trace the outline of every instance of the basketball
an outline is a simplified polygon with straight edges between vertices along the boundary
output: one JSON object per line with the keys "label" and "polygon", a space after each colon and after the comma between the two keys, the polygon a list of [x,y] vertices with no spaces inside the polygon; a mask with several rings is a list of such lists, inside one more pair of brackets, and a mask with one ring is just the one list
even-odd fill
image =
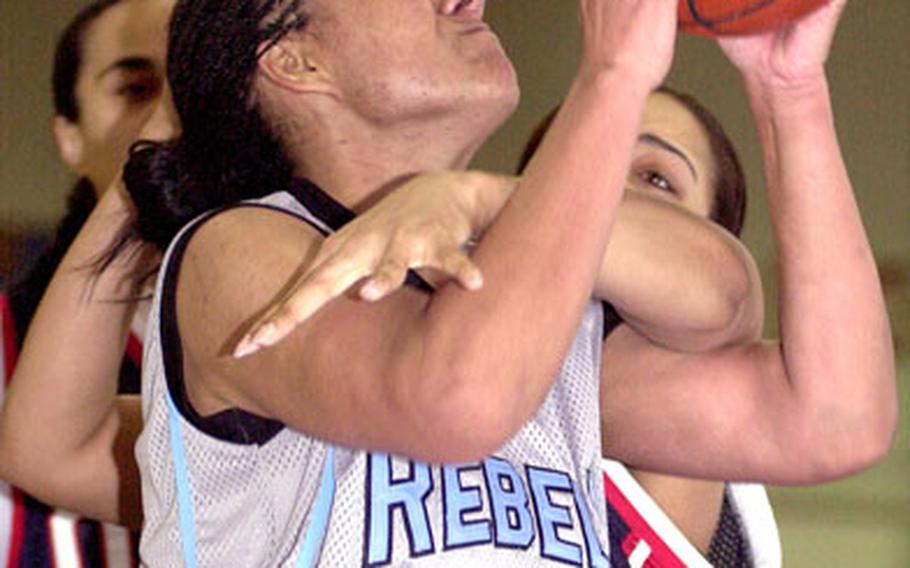
{"label": "basketball", "polygon": [[710,37],[722,35],[747,35],[767,31],[787,24],[826,4],[829,0],[679,0],[679,26],[682,31]]}

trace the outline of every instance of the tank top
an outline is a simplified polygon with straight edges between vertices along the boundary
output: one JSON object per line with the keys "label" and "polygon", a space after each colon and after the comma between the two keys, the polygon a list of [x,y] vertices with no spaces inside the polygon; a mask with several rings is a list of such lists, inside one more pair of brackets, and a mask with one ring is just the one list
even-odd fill
{"label": "tank top", "polygon": [[[332,445],[278,423],[236,409],[201,418],[187,402],[175,308],[176,281],[183,252],[192,235],[215,211],[188,225],[168,249],[156,289],[147,335],[142,385],[145,427],[137,445],[145,518],[140,552],[144,563],[154,567],[189,566],[485,566],[608,566],[608,538],[601,462],[598,399],[603,318],[601,306],[593,301],[586,309],[560,372],[534,418],[495,454],[477,463],[431,465],[404,458]],[[328,235],[354,216],[309,182],[300,181],[288,190],[243,204],[294,216]]]}

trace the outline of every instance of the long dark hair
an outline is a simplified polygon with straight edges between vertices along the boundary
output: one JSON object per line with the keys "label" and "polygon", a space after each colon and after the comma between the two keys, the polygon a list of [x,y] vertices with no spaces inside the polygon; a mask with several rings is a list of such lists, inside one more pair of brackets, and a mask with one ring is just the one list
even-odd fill
{"label": "long dark hair", "polygon": [[126,186],[137,208],[137,220],[126,238],[141,238],[163,250],[181,227],[202,212],[239,200],[260,197],[287,187],[292,178],[293,169],[278,138],[264,119],[253,93],[253,82],[259,56],[286,34],[304,27],[308,19],[301,12],[301,0],[180,0],[175,9],[170,31],[168,50],[168,79],[182,127],[182,137],[168,142],[138,142],[133,148],[124,172]]}
{"label": "long dark hair", "polygon": [[[715,163],[716,174],[710,219],[721,225],[738,238],[743,230],[747,203],[747,195],[745,177],[740,161],[733,145],[717,118],[703,105],[691,95],[677,91],[666,86],[662,86],[656,91],[672,97],[692,113],[708,134],[712,157]],[[556,107],[535,128],[522,153],[517,172],[522,172],[536,151],[560,108]]]}
{"label": "long dark hair", "polygon": [[[68,194],[66,214],[58,225],[53,243],[24,277],[14,282],[8,294],[15,317],[18,338],[23,338],[41,299],[58,265],[97,203],[95,187],[87,178],[80,178]],[[77,84],[82,68],[85,39],[92,24],[110,8],[124,0],[98,0],[77,13],[64,30],[56,47],[52,76],[53,99],[55,107],[55,114],[75,123],[80,119],[80,110],[76,93]]]}

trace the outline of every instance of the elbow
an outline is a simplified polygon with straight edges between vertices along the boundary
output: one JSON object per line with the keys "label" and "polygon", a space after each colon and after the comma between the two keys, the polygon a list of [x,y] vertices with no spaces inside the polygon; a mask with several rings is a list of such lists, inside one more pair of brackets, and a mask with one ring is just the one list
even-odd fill
{"label": "elbow", "polygon": [[803,472],[803,478],[797,481],[797,485],[809,485],[830,482],[860,473],[881,463],[890,453],[897,432],[898,412],[896,403],[875,414],[867,413],[841,425],[836,429],[823,429],[816,428],[814,433],[806,437],[802,449],[794,459],[802,460],[806,467]]}
{"label": "elbow", "polygon": [[403,413],[408,418],[404,421],[419,438],[411,442],[411,448],[419,450],[405,452],[415,458],[430,463],[467,463],[480,461],[495,454],[514,436],[531,416],[523,414],[519,394],[511,398],[503,387],[509,382],[501,380],[502,376],[473,372],[460,365],[449,367],[445,374],[424,375],[424,377],[435,377],[440,380],[421,381],[422,385],[418,392],[411,390],[408,400],[401,400],[397,403],[408,407]]}
{"label": "elbow", "polygon": [[53,479],[53,473],[57,468],[57,463],[50,468],[41,466],[37,464],[33,454],[29,452],[16,440],[10,439],[10,436],[0,435],[0,479],[31,494],[39,494],[41,490],[51,486]]}
{"label": "elbow", "polygon": [[764,300],[761,280],[754,261],[742,245],[730,237],[729,241],[721,244],[710,254],[713,259],[712,268],[703,273],[705,277],[694,287],[689,287],[689,291],[681,300],[699,308],[690,310],[685,325],[689,333],[681,344],[678,340],[665,344],[674,349],[701,352],[758,340],[761,336],[764,320]]}
{"label": "elbow", "polygon": [[764,318],[764,299],[761,279],[755,261],[739,242],[730,244],[731,254],[736,258],[731,262],[737,267],[725,281],[720,295],[725,301],[723,314],[725,318],[722,322],[728,332],[729,344],[760,339]]}
{"label": "elbow", "polygon": [[480,393],[476,392],[452,397],[437,408],[438,424],[445,424],[441,433],[447,441],[442,446],[445,454],[435,456],[438,463],[449,463],[478,462],[496,454],[517,432],[520,428],[509,413],[508,408],[498,405],[494,398],[484,398]]}
{"label": "elbow", "polygon": [[22,472],[25,457],[21,451],[21,444],[15,435],[13,435],[12,429],[7,423],[5,412],[4,408],[0,408],[0,479],[15,485],[21,485],[17,482],[23,477]]}
{"label": "elbow", "polygon": [[715,348],[757,340],[761,337],[764,319],[764,301],[761,280],[756,266],[752,258],[739,243],[730,243],[727,252],[730,256],[723,266],[736,267],[724,271],[721,277],[715,279],[710,310],[706,312],[711,315],[705,322],[705,329],[714,331],[715,343],[708,348]]}

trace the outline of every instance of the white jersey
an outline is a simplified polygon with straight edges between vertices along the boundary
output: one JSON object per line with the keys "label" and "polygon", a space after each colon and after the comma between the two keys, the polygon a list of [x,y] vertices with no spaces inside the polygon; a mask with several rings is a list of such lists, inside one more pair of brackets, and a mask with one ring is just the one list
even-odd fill
{"label": "white jersey", "polygon": [[[188,227],[169,249],[157,288],[147,336],[143,381],[144,429],[136,449],[141,471],[145,522],[141,546],[142,562],[154,567],[199,566],[460,566],[608,566],[608,540],[601,465],[598,396],[603,314],[599,304],[590,304],[553,388],[531,422],[497,453],[482,462],[444,467],[334,446],[237,409],[206,418],[199,417],[187,403],[182,376],[182,356],[174,306],[174,291],[181,254],[194,229]],[[339,228],[351,215],[312,185],[301,183],[299,187],[250,203],[295,215],[325,232]]]}

